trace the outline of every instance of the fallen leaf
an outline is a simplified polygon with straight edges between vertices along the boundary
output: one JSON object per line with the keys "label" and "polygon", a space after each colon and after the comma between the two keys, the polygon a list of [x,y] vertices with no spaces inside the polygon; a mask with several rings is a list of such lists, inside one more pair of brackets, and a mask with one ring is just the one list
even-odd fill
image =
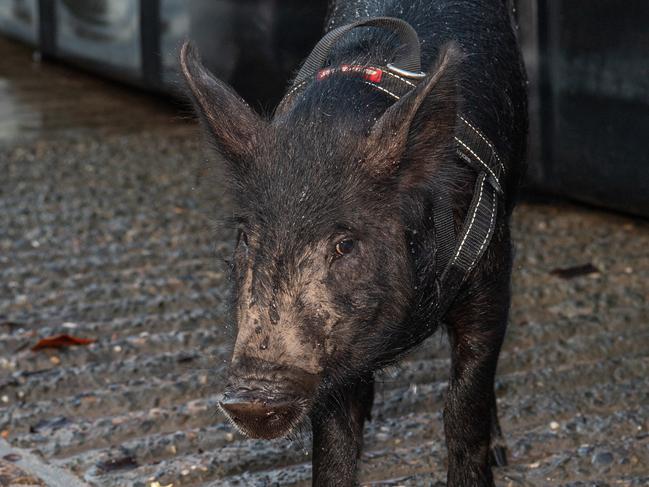
{"label": "fallen leaf", "polygon": [[571,279],[577,277],[598,273],[600,273],[600,271],[597,267],[590,263],[582,265],[563,268],[557,268],[552,270],[550,274],[558,277],[564,279]]}
{"label": "fallen leaf", "polygon": [[44,338],[38,341],[31,349],[32,351],[36,351],[49,348],[59,349],[74,346],[88,345],[95,342],[97,339],[81,338],[65,334],[60,335]]}
{"label": "fallen leaf", "polygon": [[14,453],[11,453],[4,455],[2,458],[7,461],[14,463],[20,461],[22,457],[21,456],[21,455]]}

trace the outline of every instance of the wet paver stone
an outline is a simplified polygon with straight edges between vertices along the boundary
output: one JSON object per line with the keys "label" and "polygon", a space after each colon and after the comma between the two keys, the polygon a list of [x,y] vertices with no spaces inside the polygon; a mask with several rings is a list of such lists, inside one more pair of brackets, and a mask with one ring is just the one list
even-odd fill
{"label": "wet paver stone", "polygon": [[[231,211],[213,166],[207,163],[195,125],[179,120],[150,101],[60,67],[34,66],[20,49],[0,44],[0,51],[14,50],[12,69],[1,71],[5,87],[30,72],[29,87],[47,92],[26,96],[9,107],[15,112],[41,110],[49,88],[55,86],[57,123],[6,128],[0,143],[0,434],[14,447],[27,450],[97,486],[236,486],[309,485],[309,437],[268,442],[243,439],[225,420],[216,407],[234,332],[225,319],[227,279],[221,258],[229,253],[232,230],[219,224]],[[649,486],[649,310],[649,226],[646,221],[567,204],[524,203],[516,211],[513,220],[516,251],[511,322],[498,373],[498,398],[511,464],[496,471],[498,486]],[[373,421],[367,426],[361,476],[366,485],[444,486],[446,456],[442,434],[441,412],[449,365],[446,339],[435,335],[400,366],[381,375]],[[61,350],[30,351],[39,338],[63,333],[97,340],[92,344]],[[87,120],[77,115],[85,98],[106,121],[89,129]],[[597,270],[567,279],[550,271],[591,263]],[[74,90],[59,89],[63,78],[76,82]],[[4,459],[0,476],[13,467]]]}

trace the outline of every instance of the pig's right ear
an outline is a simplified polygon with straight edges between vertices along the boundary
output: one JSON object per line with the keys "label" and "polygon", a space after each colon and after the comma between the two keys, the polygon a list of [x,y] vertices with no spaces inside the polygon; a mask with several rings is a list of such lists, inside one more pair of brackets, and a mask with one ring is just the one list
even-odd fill
{"label": "pig's right ear", "polygon": [[368,157],[370,170],[378,176],[399,174],[402,188],[408,189],[425,184],[438,172],[438,161],[443,159],[452,149],[459,95],[457,83],[459,66],[463,58],[462,51],[456,43],[450,42],[440,48],[437,61],[430,69],[429,74],[414,88],[388,108],[371,129],[368,140]]}
{"label": "pig's right ear", "polygon": [[180,64],[182,72],[190,91],[197,112],[212,137],[218,151],[231,162],[236,163],[250,158],[263,133],[267,130],[268,124],[261,119],[232,89],[212,75],[202,64],[196,50],[187,40],[181,48],[180,57]]}

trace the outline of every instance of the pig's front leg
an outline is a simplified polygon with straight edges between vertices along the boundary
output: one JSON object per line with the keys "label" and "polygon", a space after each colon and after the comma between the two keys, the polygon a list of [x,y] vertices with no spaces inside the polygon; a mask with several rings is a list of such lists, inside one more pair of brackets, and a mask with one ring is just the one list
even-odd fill
{"label": "pig's front leg", "polygon": [[496,421],[494,381],[498,357],[504,336],[508,309],[509,295],[506,283],[501,287],[490,282],[491,289],[500,287],[501,294],[490,293],[488,300],[479,299],[461,308],[449,321],[449,333],[452,350],[452,361],[449,385],[444,411],[444,424],[449,457],[448,478],[447,483],[449,487],[468,487],[485,486],[490,487],[494,485],[490,462],[505,463],[506,459],[503,448],[499,445],[494,452],[490,451],[492,439],[497,441],[503,438],[491,438],[501,430]]}
{"label": "pig's front leg", "polygon": [[374,396],[374,384],[373,377],[358,383],[346,390],[338,393],[321,404],[316,405],[311,417],[313,432],[313,486],[322,487],[328,486],[344,487],[356,485],[356,476],[357,464],[362,452],[363,434],[363,428],[365,420],[369,420]]}
{"label": "pig's front leg", "polygon": [[507,466],[508,462],[507,457],[507,451],[505,442],[499,422],[497,404],[495,394],[494,396],[491,411],[491,416],[492,420],[491,427],[491,462],[494,467],[502,467]]}

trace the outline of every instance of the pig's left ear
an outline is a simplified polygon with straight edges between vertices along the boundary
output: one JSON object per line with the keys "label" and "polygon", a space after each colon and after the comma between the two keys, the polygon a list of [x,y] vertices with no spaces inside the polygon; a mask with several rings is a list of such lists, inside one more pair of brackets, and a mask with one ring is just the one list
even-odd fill
{"label": "pig's left ear", "polygon": [[185,42],[181,49],[180,58],[180,67],[188,86],[198,114],[212,136],[217,149],[235,169],[237,165],[250,157],[259,139],[268,128],[268,124],[247,105],[230,87],[213,76],[202,64],[195,49],[189,42]]}
{"label": "pig's left ear", "polygon": [[438,162],[452,147],[458,103],[457,70],[463,56],[457,44],[451,42],[441,48],[437,62],[430,72],[417,86],[388,108],[371,129],[368,144],[370,170],[380,177],[398,175],[401,187],[410,188],[424,184],[438,169]]}

